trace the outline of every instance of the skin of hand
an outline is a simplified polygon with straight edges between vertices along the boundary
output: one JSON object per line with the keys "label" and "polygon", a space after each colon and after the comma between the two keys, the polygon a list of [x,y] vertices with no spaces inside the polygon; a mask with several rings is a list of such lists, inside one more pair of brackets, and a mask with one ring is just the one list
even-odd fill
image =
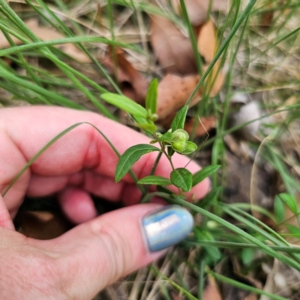
{"label": "skin of hand", "polygon": [[[114,173],[118,158],[103,137],[91,126],[84,124],[69,132],[48,148],[31,166],[12,187],[4,197],[0,196],[0,299],[92,299],[99,291],[120,278],[157,259],[165,251],[149,252],[141,230],[141,221],[144,216],[160,208],[162,204],[137,204],[141,194],[128,174],[120,183],[114,183]],[[122,154],[130,146],[141,143],[149,143],[149,139],[141,134],[95,113],[62,108],[34,106],[30,107],[6,108],[0,109],[0,182],[1,194],[29,160],[54,137],[68,127],[79,122],[89,122],[101,130]],[[45,241],[28,238],[15,231],[12,220],[16,214],[25,196],[44,196],[57,193],[63,211],[77,226],[60,237]],[[90,193],[114,201],[122,201],[125,207],[98,217]],[[158,153],[151,153],[142,157],[132,168],[139,179],[149,174]],[[209,181],[205,180],[192,189],[189,194],[197,199],[202,197],[209,191]],[[156,175],[168,177],[172,168],[166,158],[162,158],[156,170]],[[175,154],[173,160],[175,167],[184,167],[189,159]],[[192,173],[199,170],[199,166],[192,161],[187,167]]]}

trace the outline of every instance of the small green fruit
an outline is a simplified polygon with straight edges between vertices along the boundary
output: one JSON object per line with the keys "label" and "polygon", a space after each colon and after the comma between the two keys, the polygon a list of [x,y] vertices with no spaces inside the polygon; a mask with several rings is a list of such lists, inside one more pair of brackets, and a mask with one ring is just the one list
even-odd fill
{"label": "small green fruit", "polygon": [[177,141],[187,141],[189,139],[189,135],[188,134],[185,130],[181,129],[178,129],[172,133],[172,141],[176,142]]}
{"label": "small green fruit", "polygon": [[184,140],[179,140],[181,141],[172,142],[172,144],[171,144],[173,149],[177,152],[181,152],[180,153],[184,151],[185,150],[187,146],[187,142]]}
{"label": "small green fruit", "polygon": [[195,152],[197,149],[198,148],[196,144],[190,141],[187,141],[187,145],[185,149],[182,153],[183,154],[189,154]]}

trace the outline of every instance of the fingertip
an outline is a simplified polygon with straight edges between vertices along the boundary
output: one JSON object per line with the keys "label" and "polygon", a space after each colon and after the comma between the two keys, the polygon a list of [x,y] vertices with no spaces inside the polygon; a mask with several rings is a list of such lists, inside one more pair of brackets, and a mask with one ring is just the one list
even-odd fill
{"label": "fingertip", "polygon": [[64,212],[71,222],[78,224],[86,222],[96,217],[97,216],[97,212],[93,202],[89,194],[81,189],[73,187],[69,187],[58,194],[58,200]]}

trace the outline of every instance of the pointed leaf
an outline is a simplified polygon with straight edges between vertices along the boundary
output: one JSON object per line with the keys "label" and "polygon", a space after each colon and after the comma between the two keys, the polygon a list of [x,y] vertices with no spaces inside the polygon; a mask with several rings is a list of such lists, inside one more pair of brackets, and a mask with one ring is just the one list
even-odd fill
{"label": "pointed leaf", "polygon": [[170,185],[172,184],[170,180],[167,178],[159,176],[150,175],[143,178],[138,181],[138,184],[147,184],[164,185]]}
{"label": "pointed leaf", "polygon": [[200,182],[204,180],[204,179],[212,174],[220,168],[220,165],[211,165],[213,166],[209,166],[205,167],[199,171],[194,174],[193,175],[193,181],[192,185],[194,186],[198,184]]}
{"label": "pointed leaf", "polygon": [[172,171],[170,177],[172,183],[177,187],[182,188],[183,191],[188,192],[192,187],[192,173],[186,169],[184,168],[179,168]]}
{"label": "pointed leaf", "polygon": [[110,93],[105,93],[101,95],[101,98],[107,102],[135,116],[143,117],[147,118],[147,113],[146,109],[132,100],[124,96],[116,94]]}
{"label": "pointed leaf", "polygon": [[253,263],[254,256],[255,254],[255,250],[251,248],[243,248],[241,252],[241,258],[244,265],[249,265],[252,261]]}
{"label": "pointed leaf", "polygon": [[221,187],[216,187],[206,195],[204,199],[199,202],[197,204],[199,207],[206,208],[215,201],[215,200],[218,196],[222,189]]}
{"label": "pointed leaf", "polygon": [[281,193],[280,195],[279,193],[279,196],[285,203],[294,214],[297,214],[298,212],[296,200],[295,201],[294,197],[289,194],[285,193]]}
{"label": "pointed leaf", "polygon": [[146,110],[151,112],[152,114],[156,114],[157,98],[158,81],[155,77],[155,79],[153,79],[149,86],[146,97]]}
{"label": "pointed leaf", "polygon": [[156,151],[160,151],[160,149],[151,145],[147,144],[139,144],[128,148],[120,158],[116,168],[115,179],[116,182],[119,182],[126,174],[131,168],[136,161],[143,155],[152,152]]}
{"label": "pointed leaf", "polygon": [[171,127],[171,128],[173,132],[178,129],[184,129],[184,127],[186,116],[188,110],[188,106],[184,106],[178,111],[172,122]]}
{"label": "pointed leaf", "polygon": [[298,238],[299,240],[300,238],[300,228],[290,224],[286,224],[286,228],[288,229],[289,233],[293,235],[293,236]]}
{"label": "pointed leaf", "polygon": [[276,222],[279,224],[282,222],[283,222],[284,218],[285,210],[283,202],[279,196],[277,196],[275,197],[274,206],[274,214]]}

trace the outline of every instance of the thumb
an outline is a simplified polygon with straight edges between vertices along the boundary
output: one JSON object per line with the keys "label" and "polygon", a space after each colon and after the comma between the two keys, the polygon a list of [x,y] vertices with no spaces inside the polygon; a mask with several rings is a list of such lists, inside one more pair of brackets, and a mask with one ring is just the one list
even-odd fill
{"label": "thumb", "polygon": [[163,206],[156,204],[141,204],[120,209],[103,215],[89,222],[80,225],[57,239],[48,242],[50,247],[55,247],[56,252],[62,253],[56,261],[61,284],[69,297],[79,299],[90,299],[102,289],[122,277],[153,261],[163,254],[165,249],[180,241],[189,233],[193,226],[193,218],[188,211],[178,206]]}

